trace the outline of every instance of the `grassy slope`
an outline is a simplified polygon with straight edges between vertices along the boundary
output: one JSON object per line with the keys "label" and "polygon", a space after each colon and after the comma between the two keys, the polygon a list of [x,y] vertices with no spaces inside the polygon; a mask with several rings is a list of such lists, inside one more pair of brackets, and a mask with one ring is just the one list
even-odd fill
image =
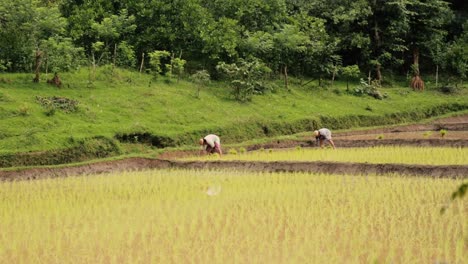
{"label": "grassy slope", "polygon": [[[230,99],[228,90],[223,84],[213,83],[202,90],[200,100],[194,97],[196,88],[188,81],[168,82],[163,79],[151,82],[151,77],[119,70],[115,78],[111,80],[103,72],[99,73],[93,87],[87,86],[88,72],[84,70],[77,73],[61,75],[64,86],[61,90],[46,84],[32,84],[30,74],[2,74],[0,77],[13,81],[10,83],[0,82],[0,153],[43,150],[63,147],[72,139],[101,135],[111,137],[120,132],[145,131],[161,135],[172,136],[185,132],[212,128],[216,134],[216,127],[224,127],[254,120],[290,121],[307,117],[322,115],[340,116],[347,115],[380,115],[451,102],[466,103],[468,96],[466,91],[456,96],[449,96],[430,90],[423,93],[415,93],[404,87],[381,89],[391,97],[382,101],[367,97],[358,97],[345,94],[338,95],[329,89],[293,86],[291,93],[280,88],[278,92],[254,97],[250,103],[240,103]],[[35,96],[62,96],[80,101],[80,110],[76,113],[68,114],[58,111],[52,116],[46,116],[45,111],[35,100]],[[345,87],[338,84],[338,89],[344,91]],[[366,110],[369,106],[373,111]]]}

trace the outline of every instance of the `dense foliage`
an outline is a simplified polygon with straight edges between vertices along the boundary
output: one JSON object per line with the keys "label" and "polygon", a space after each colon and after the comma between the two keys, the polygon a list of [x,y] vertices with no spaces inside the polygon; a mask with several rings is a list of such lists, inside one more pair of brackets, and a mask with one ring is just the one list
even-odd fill
{"label": "dense foliage", "polygon": [[[68,71],[81,66],[96,66],[108,64],[115,66],[147,70],[157,74],[174,74],[179,76],[183,67],[190,73],[205,69],[215,78],[221,78],[215,67],[221,63],[252,63],[264,65],[270,69],[270,74],[282,73],[287,79],[287,75],[334,78],[340,75],[343,67],[357,65],[361,72],[381,82],[385,74],[413,74],[442,72],[462,80],[468,75],[468,41],[467,2],[462,0],[445,1],[441,0],[357,0],[353,1],[321,0],[114,0],[18,0],[0,2],[0,71],[15,72],[36,72],[37,82],[40,72]],[[155,54],[165,55],[157,57],[159,61],[155,61]]]}

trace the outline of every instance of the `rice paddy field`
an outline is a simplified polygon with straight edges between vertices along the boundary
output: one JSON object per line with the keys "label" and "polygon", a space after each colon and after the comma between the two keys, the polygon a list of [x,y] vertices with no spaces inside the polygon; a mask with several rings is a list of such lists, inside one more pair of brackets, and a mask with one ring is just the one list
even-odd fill
{"label": "rice paddy field", "polygon": [[468,148],[434,147],[389,146],[377,146],[366,148],[337,148],[336,150],[330,149],[308,148],[280,149],[271,149],[248,152],[241,150],[232,149],[227,154],[220,157],[217,155],[213,155],[185,158],[188,160],[232,160],[255,161],[326,161],[345,162],[368,163],[386,163],[409,164],[436,165],[468,165]]}
{"label": "rice paddy field", "polygon": [[[149,170],[147,171],[29,181],[0,182],[0,263],[466,263],[468,243],[468,207],[465,200],[450,201],[450,195],[464,180],[400,176],[402,175],[366,176],[331,175],[303,173],[267,173],[242,171],[186,170]],[[465,150],[443,151],[460,163],[456,156],[466,154]],[[320,154],[299,149],[311,155],[330,155],[328,150]],[[448,207],[444,214],[440,214],[441,207]],[[296,158],[304,154],[294,154]]]}

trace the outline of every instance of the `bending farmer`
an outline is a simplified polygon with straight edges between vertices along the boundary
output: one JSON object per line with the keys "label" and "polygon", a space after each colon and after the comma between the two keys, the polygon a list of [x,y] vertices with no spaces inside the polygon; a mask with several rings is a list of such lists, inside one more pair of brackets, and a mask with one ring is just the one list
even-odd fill
{"label": "bending farmer", "polygon": [[217,135],[211,134],[210,134],[201,139],[200,137],[199,143],[202,147],[202,149],[205,149],[207,153],[218,153],[221,155],[222,155],[222,151],[220,143],[220,139]]}
{"label": "bending farmer", "polygon": [[314,134],[316,141],[317,144],[320,143],[320,147],[323,148],[323,143],[326,142],[328,142],[335,150],[335,146],[331,136],[331,132],[329,129],[325,128],[320,128],[322,129],[316,130],[315,129]]}

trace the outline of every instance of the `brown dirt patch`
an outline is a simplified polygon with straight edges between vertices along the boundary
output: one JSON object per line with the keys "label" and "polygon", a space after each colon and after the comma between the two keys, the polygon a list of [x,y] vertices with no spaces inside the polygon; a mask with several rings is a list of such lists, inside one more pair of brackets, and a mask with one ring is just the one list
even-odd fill
{"label": "brown dirt patch", "polygon": [[468,165],[451,165],[441,166],[419,165],[389,164],[350,163],[330,162],[259,162],[237,161],[184,161],[138,158],[129,158],[124,160],[101,162],[90,164],[74,166],[70,167],[23,169],[12,171],[0,171],[0,181],[10,181],[39,179],[83,175],[97,174],[126,171],[131,171],[151,169],[164,169],[168,168],[185,169],[199,169],[222,170],[229,169],[268,172],[303,172],[352,175],[362,175],[373,174],[380,175],[393,174],[413,176],[422,176],[436,178],[468,178]]}
{"label": "brown dirt patch", "polygon": [[[395,126],[383,128],[371,129],[355,131],[351,131],[338,133],[334,133],[334,137],[339,137],[360,135],[375,134],[382,134],[386,135],[396,133],[406,132],[415,134],[420,133],[421,137],[423,136],[424,132],[431,131],[433,132],[434,136],[437,136],[439,131],[442,129],[448,130],[447,136],[451,136],[455,138],[458,136],[462,136],[466,139],[467,138],[466,134],[468,130],[468,115],[462,115],[460,116],[438,119],[426,124],[415,124],[411,125]],[[453,133],[457,131],[462,131],[459,133]]]}
{"label": "brown dirt patch", "polygon": [[[369,147],[381,145],[398,145],[446,147],[468,147],[468,115],[462,115],[460,116],[438,119],[426,124],[418,124],[365,130],[334,133],[333,138],[337,147]],[[447,132],[444,137],[441,137],[440,130],[444,128]]]}

